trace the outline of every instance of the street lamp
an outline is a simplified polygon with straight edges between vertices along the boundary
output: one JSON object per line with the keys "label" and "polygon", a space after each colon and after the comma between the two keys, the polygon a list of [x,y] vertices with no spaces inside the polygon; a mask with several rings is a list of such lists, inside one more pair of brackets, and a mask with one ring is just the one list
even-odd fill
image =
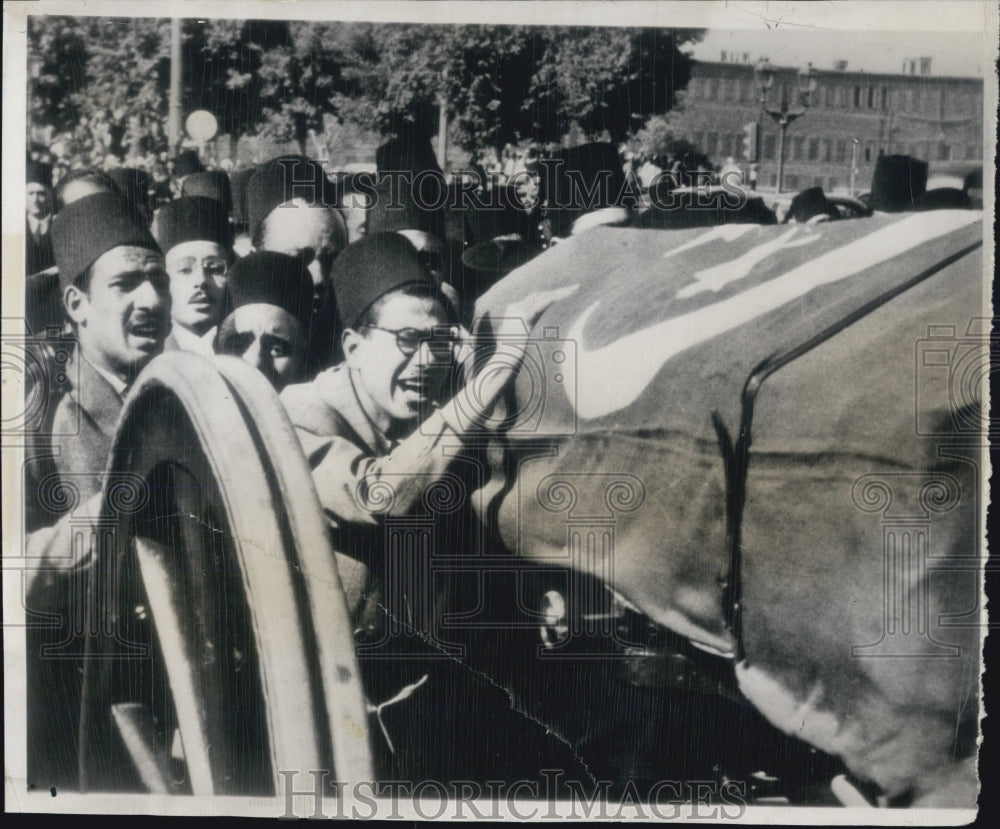
{"label": "street lamp", "polygon": [[770,115],[780,128],[778,161],[777,192],[782,192],[783,182],[785,147],[785,135],[788,125],[805,113],[811,103],[811,98],[817,87],[817,81],[813,73],[812,64],[799,70],[797,77],[798,106],[793,108],[789,100],[788,86],[782,81],[779,102],[775,107],[768,106],[768,94],[774,83],[776,71],[765,58],[756,64],[754,71],[756,85],[759,92],[762,109]]}

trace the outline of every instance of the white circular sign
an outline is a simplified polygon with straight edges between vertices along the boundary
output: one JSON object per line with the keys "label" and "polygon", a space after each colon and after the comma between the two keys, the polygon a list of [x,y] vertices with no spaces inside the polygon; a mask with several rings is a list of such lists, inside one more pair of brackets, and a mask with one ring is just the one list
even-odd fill
{"label": "white circular sign", "polygon": [[185,125],[188,135],[195,141],[199,143],[204,143],[210,140],[216,135],[218,128],[217,120],[211,113],[206,110],[198,110],[191,113],[186,120]]}

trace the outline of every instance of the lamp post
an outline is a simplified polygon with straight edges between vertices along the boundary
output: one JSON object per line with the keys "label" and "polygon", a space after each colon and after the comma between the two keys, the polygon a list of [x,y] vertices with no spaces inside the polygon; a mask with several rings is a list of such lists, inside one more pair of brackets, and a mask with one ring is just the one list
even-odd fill
{"label": "lamp post", "polygon": [[777,192],[781,193],[783,186],[784,160],[785,154],[785,135],[789,125],[806,112],[811,103],[811,96],[816,90],[817,82],[812,70],[811,63],[797,73],[798,106],[794,107],[789,99],[788,85],[781,83],[778,103],[773,107],[768,105],[768,95],[774,84],[776,71],[765,58],[755,65],[754,73],[762,108],[780,127],[778,159]]}

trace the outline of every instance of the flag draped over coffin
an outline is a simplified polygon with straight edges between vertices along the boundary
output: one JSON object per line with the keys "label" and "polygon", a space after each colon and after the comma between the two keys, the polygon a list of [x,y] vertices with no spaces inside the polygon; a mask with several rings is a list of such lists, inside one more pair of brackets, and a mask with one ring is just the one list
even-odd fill
{"label": "flag draped over coffin", "polygon": [[[843,569],[865,555],[865,576],[877,580],[861,592],[881,591],[882,548],[851,550],[874,516],[858,508],[854,481],[867,473],[927,469],[941,436],[920,434],[918,421],[949,423],[955,406],[947,393],[917,394],[916,349],[933,325],[953,325],[961,339],[982,315],[981,214],[970,211],[941,211],[804,225],[732,225],[674,232],[597,228],[560,244],[496,284],[476,305],[486,322],[532,291],[579,284],[579,291],[548,309],[532,331],[534,340],[515,384],[513,409],[480,511],[512,551],[534,561],[575,567],[597,575],[654,619],[705,647],[735,655],[738,632],[726,601],[752,597],[754,621],[782,629],[799,624],[815,589],[839,592],[841,607],[857,584]],[[799,589],[763,566],[765,578],[788,593],[736,583],[757,552],[797,549],[797,539],[814,548],[794,565],[814,568],[813,555],[827,542],[826,576],[797,576]],[[882,621],[880,605],[851,620],[831,610],[824,621],[852,627],[851,642],[864,645]],[[796,612],[768,617],[759,603],[790,601]],[[573,543],[587,524],[604,530]],[[973,408],[979,403],[975,383],[965,383]]]}

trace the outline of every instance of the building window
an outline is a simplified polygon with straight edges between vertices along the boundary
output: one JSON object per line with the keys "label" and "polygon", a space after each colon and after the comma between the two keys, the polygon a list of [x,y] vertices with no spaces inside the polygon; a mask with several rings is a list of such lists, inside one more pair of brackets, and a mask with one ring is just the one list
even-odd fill
{"label": "building window", "polygon": [[804,147],[805,141],[803,136],[795,136],[793,143],[793,159],[796,161],[801,161],[803,157]]}
{"label": "building window", "polygon": [[785,177],[784,185],[789,189],[793,190],[797,190],[799,184],[797,175],[792,174]]}
{"label": "building window", "polygon": [[946,161],[950,160],[951,154],[951,146],[943,143],[938,145],[938,161]]}
{"label": "building window", "polygon": [[775,159],[776,153],[776,136],[773,134],[767,134],[764,136],[763,149],[763,155],[765,160],[771,161]]}
{"label": "building window", "polygon": [[834,191],[838,186],[838,181],[836,177],[829,177],[828,182],[828,191]]}
{"label": "building window", "polygon": [[871,163],[872,149],[871,145],[866,145],[864,149],[864,161],[867,163]]}
{"label": "building window", "polygon": [[875,91],[874,87],[867,87],[867,106],[869,109],[874,108],[875,104],[875,100],[874,95]]}
{"label": "building window", "polygon": [[729,83],[727,79],[723,78],[719,79],[718,98],[720,102],[728,100],[729,87]]}
{"label": "building window", "polygon": [[770,187],[775,188],[777,184],[777,173],[770,173]]}
{"label": "building window", "polygon": [[815,138],[810,138],[808,142],[808,161],[816,161],[819,157],[819,139]]}
{"label": "building window", "polygon": [[737,78],[732,81],[731,101],[738,102],[742,100],[741,79]]}
{"label": "building window", "polygon": [[887,87],[882,86],[881,89],[881,109],[888,109],[889,105],[889,95]]}
{"label": "building window", "polygon": [[718,135],[714,132],[708,132],[706,138],[705,152],[709,156],[716,155],[718,150]]}
{"label": "building window", "polygon": [[843,163],[846,159],[846,141],[842,139],[838,139],[835,143],[834,161]]}
{"label": "building window", "polygon": [[832,141],[829,139],[822,139],[822,160],[825,162],[831,162],[831,157]]}
{"label": "building window", "polygon": [[854,108],[860,108],[861,104],[861,89],[859,86],[855,86],[854,89],[853,104]]}
{"label": "building window", "polygon": [[965,146],[965,160],[972,160],[976,158],[976,149],[975,145],[970,144]]}
{"label": "building window", "polygon": [[707,82],[707,99],[711,101],[716,100],[717,87],[717,83],[716,79],[709,79]]}
{"label": "building window", "polygon": [[815,176],[813,179],[813,186],[822,188],[823,184],[823,180],[821,176]]}

